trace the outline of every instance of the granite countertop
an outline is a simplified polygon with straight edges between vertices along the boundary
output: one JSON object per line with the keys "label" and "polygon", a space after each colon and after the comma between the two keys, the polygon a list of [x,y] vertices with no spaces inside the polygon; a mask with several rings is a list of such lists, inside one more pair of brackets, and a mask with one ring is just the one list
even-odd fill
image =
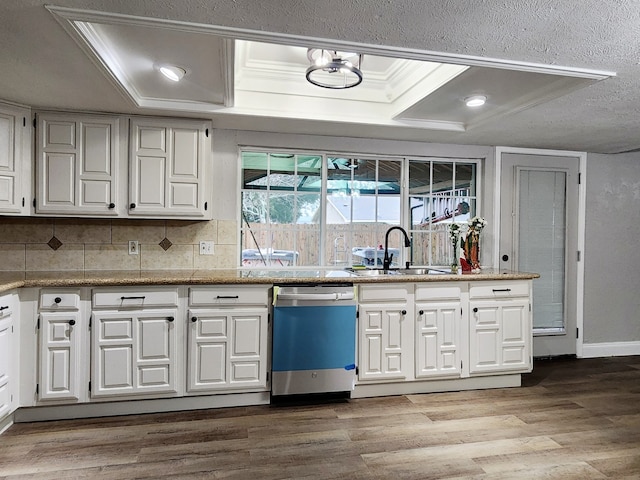
{"label": "granite countertop", "polygon": [[139,271],[55,271],[0,272],[0,293],[23,287],[116,286],[151,285],[244,284],[305,283],[339,283],[343,282],[362,283],[434,282],[453,281],[506,280],[517,280],[538,278],[539,274],[504,270],[484,269],[479,273],[420,275],[396,275],[360,276],[345,270],[318,269],[300,270],[269,270],[222,269],[218,270],[161,270]]}

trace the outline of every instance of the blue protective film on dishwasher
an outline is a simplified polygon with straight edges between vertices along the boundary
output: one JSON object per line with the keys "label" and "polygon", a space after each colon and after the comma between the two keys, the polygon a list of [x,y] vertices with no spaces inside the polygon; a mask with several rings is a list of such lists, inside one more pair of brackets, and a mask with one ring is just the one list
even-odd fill
{"label": "blue protective film on dishwasher", "polygon": [[336,305],[334,306],[278,306],[274,308],[272,366],[273,371],[313,370],[338,368],[345,369],[355,364],[356,305]]}

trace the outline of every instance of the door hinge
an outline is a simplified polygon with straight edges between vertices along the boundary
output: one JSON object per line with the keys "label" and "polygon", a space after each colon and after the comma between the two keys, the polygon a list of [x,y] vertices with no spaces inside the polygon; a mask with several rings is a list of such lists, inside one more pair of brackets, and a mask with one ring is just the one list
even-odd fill
{"label": "door hinge", "polygon": [[356,366],[355,371],[356,376],[360,375],[359,374],[359,368],[360,367]]}
{"label": "door hinge", "polygon": [[267,372],[266,375],[266,381],[269,382],[270,376],[270,372]]}
{"label": "door hinge", "polygon": [[581,172],[579,172],[578,175],[578,184],[581,184]]}
{"label": "door hinge", "polygon": [[36,128],[37,124],[36,119],[35,117],[33,120],[33,127]]}
{"label": "door hinge", "polygon": [[268,313],[268,318],[267,316],[268,324],[272,323],[271,322],[271,313]]}
{"label": "door hinge", "polygon": [[581,260],[581,251],[577,251],[577,261],[580,262]]}
{"label": "door hinge", "polygon": [[35,391],[36,395],[39,394],[39,384],[36,384],[36,389]]}
{"label": "door hinge", "polygon": [[204,210],[207,211],[208,209],[208,202],[205,202],[204,205]]}
{"label": "door hinge", "polygon": [[91,391],[91,381],[89,381],[88,386],[89,394]]}
{"label": "door hinge", "polygon": [[356,313],[356,318],[359,318],[359,310],[357,310]]}
{"label": "door hinge", "polygon": [[580,338],[579,337],[579,328],[576,328],[576,339]]}
{"label": "door hinge", "polygon": [[26,117],[23,117],[23,127],[26,127]]}
{"label": "door hinge", "polygon": [[209,130],[207,127],[205,130],[205,134],[208,139],[209,136]]}
{"label": "door hinge", "polygon": [[25,197],[23,197],[22,200],[22,207],[26,206],[25,205]]}
{"label": "door hinge", "polygon": [[34,196],[33,202],[33,206],[35,209],[36,205],[36,199]]}
{"label": "door hinge", "polygon": [[38,316],[37,319],[37,325],[36,327],[38,331],[40,328],[40,316]]}
{"label": "door hinge", "polygon": [[88,328],[91,329],[92,323],[92,316],[89,317]]}
{"label": "door hinge", "polygon": [[529,304],[529,312],[533,311],[532,310],[532,307],[530,302]]}

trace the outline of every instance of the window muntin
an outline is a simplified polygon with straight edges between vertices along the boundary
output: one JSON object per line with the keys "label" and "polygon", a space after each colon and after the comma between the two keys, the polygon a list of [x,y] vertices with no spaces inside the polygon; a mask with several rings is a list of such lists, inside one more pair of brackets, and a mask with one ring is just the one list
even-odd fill
{"label": "window muntin", "polygon": [[271,153],[246,150],[241,152],[241,237],[242,265],[263,268],[365,265],[381,267],[385,233],[393,225],[405,226],[412,239],[411,249],[404,249],[400,232],[392,232],[389,238],[390,253],[394,253],[393,266],[409,261],[416,265],[449,265],[452,255],[447,226],[453,221],[464,222],[476,211],[477,160],[380,158],[300,153]]}

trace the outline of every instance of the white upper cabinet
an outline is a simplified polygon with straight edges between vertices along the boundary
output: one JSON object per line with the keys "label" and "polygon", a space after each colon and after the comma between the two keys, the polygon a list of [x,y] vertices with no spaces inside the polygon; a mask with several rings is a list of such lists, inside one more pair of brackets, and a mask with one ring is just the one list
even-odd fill
{"label": "white upper cabinet", "polygon": [[31,136],[30,111],[25,108],[16,107],[0,103],[0,214],[27,215],[30,211],[30,170]]}
{"label": "white upper cabinet", "polygon": [[207,196],[205,181],[206,167],[211,157],[210,123],[202,121],[166,119],[133,118],[130,122],[130,193],[129,216],[140,216],[209,219],[211,210]]}
{"label": "white upper cabinet", "polygon": [[94,115],[64,114],[39,114],[37,124],[37,180],[36,213],[43,214],[99,215],[116,216],[118,212],[116,197],[118,189],[119,135],[120,121],[118,117]]}

